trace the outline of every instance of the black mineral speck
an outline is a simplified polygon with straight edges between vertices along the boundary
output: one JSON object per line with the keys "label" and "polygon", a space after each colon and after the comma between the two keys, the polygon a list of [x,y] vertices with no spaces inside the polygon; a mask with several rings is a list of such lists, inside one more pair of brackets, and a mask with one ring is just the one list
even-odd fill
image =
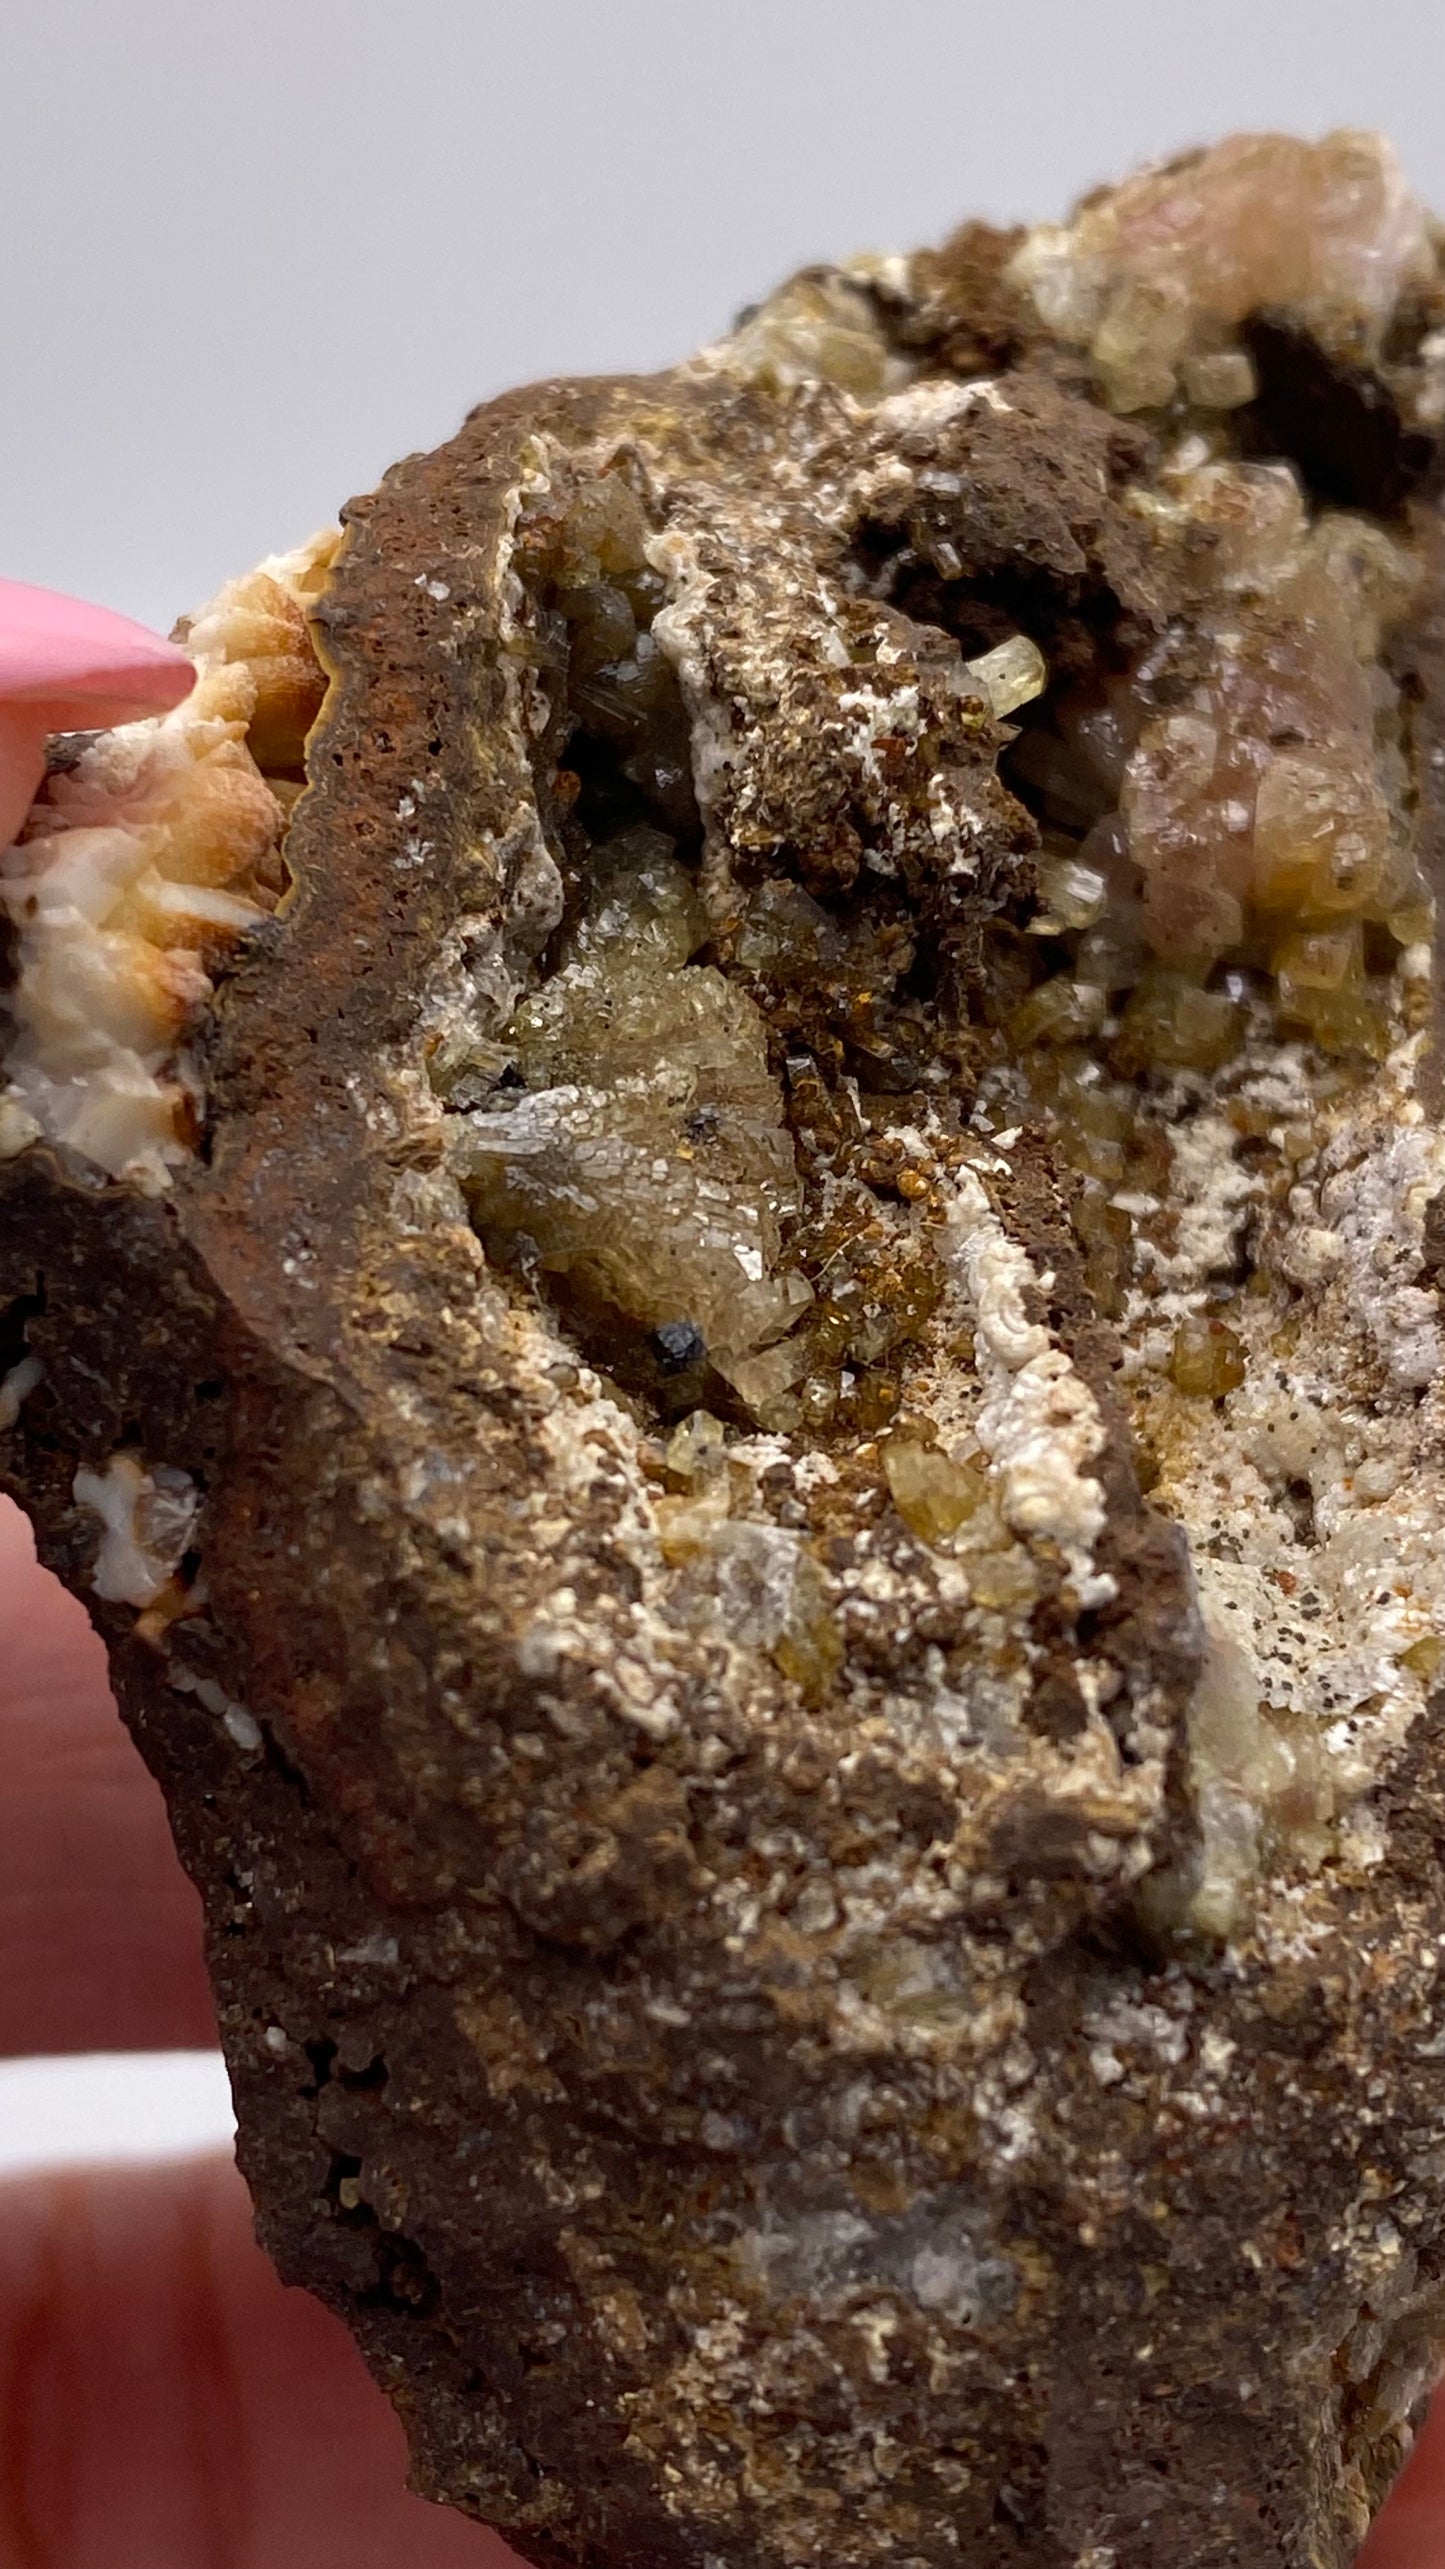
{"label": "black mineral speck", "polygon": [[662,1371],[669,1375],[681,1373],[702,1362],[706,1358],[707,1349],[704,1335],[694,1322],[683,1319],[661,1324],[654,1333],[654,1344]]}

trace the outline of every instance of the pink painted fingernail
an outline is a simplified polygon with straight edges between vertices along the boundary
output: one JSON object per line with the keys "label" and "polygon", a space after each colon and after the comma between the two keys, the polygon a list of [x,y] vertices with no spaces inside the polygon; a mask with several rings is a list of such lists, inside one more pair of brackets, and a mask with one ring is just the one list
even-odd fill
{"label": "pink painted fingernail", "polygon": [[183,699],[194,683],[194,667],[183,651],[130,619],[103,608],[24,583],[0,580],[0,702],[21,701],[51,715],[50,730],[99,727],[167,710]]}
{"label": "pink painted fingernail", "polygon": [[183,651],[125,616],[30,584],[0,579],[0,848],[13,842],[43,778],[46,738],[58,731],[100,728],[167,711],[185,698],[195,681],[194,665]]}

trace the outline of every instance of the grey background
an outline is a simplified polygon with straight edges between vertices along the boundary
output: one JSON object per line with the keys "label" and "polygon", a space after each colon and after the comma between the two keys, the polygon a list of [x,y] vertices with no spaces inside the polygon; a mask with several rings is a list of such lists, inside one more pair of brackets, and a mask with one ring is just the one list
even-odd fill
{"label": "grey background", "polygon": [[720,331],[735,309],[806,258],[937,238],[964,214],[1058,215],[1081,189],[1139,159],[1237,126],[1379,124],[1392,132],[1416,185],[1445,207],[1445,11],[1440,0],[782,0],[7,0],[0,35],[0,329],[3,358],[0,572],[92,596],[163,625],[261,554],[298,540],[402,451],[440,440],[477,398],[541,373],[653,365]]}

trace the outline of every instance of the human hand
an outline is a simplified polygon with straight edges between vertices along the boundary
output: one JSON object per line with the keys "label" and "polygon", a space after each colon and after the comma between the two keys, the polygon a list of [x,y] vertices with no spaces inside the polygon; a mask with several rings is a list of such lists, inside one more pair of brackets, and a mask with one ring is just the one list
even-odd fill
{"label": "human hand", "polygon": [[[515,2558],[496,2537],[406,2493],[403,2433],[340,2324],[304,2293],[284,2289],[253,2240],[245,2185],[229,2159],[194,2158],[137,2170],[102,2166],[0,2185],[0,2569],[411,2569],[500,2569]],[[215,2042],[195,1897],[171,1849],[160,1799],[109,1702],[101,1649],[78,1606],[37,1569],[24,1522],[0,1500],[0,2055],[167,2048]],[[186,696],[195,675],[186,655],[121,616],[21,584],[0,580],[0,849],[13,842],[43,775],[47,735],[163,712]]]}
{"label": "human hand", "polygon": [[[203,2157],[137,2169],[98,2166],[0,2184],[0,2569],[362,2569],[515,2569],[515,2557],[497,2537],[406,2492],[403,2433],[340,2323],[304,2292],[283,2288],[252,2237],[247,2191],[230,2159]],[[37,1568],[24,1521],[0,1501],[0,2054],[206,2046],[216,2039],[201,1956],[199,1905],[170,1847],[160,1796],[121,1726],[106,1689],[103,1653],[80,1608]]]}
{"label": "human hand", "polygon": [[9,846],[22,825],[44,774],[46,743],[52,733],[110,725],[164,712],[185,698],[194,682],[194,668],[184,652],[127,618],[58,593],[0,579],[0,850]]}
{"label": "human hand", "polygon": [[[498,2538],[405,2492],[403,2434],[340,2324],[305,2293],[283,2288],[252,2239],[246,2189],[231,2162],[207,2157],[139,2171],[99,2168],[0,2184],[0,2569],[388,2569],[508,2569],[516,2558]],[[196,1898],[171,1849],[159,1795],[122,1728],[106,1689],[102,1651],[79,1607],[35,1566],[23,1520],[0,1505],[0,2054],[206,2045],[214,2040]],[[1438,2405],[1357,2569],[1440,2569],[1445,2559],[1445,2403]]]}
{"label": "human hand", "polygon": [[1445,2559],[1445,2390],[1439,2392],[1402,2473],[1360,2552],[1354,2569],[1440,2569]]}
{"label": "human hand", "polygon": [[[518,2569],[515,2555],[497,2537],[405,2492],[403,2433],[341,2325],[305,2293],[284,2289],[253,2240],[246,2188],[229,2159],[196,2158],[141,2170],[98,2167],[0,2184],[0,2569]],[[37,1569],[23,1520],[0,1500],[0,2055],[208,2046],[216,2037],[202,1961],[198,1903],[173,1854],[159,1797],[108,1698],[102,1651],[79,1606]],[[0,848],[19,826],[41,773],[46,732],[162,710],[190,684],[184,657],[119,620],[73,604],[37,593],[0,580]],[[1445,2559],[1445,2398],[1443,2394],[1356,2569],[1441,2569]]]}

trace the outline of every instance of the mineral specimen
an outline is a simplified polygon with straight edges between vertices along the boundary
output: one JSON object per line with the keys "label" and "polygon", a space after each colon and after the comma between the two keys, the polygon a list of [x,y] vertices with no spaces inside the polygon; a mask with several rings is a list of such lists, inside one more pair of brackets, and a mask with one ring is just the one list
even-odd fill
{"label": "mineral specimen", "polygon": [[805,274],[672,373],[512,395],[345,511],[345,529],[238,582],[189,628],[196,692],[164,719],[52,745],[50,778],[0,872],[11,936],[0,1180],[0,1435],[47,1559],[89,1600],[198,1883],[262,2236],[347,2318],[408,2422],[421,2486],[499,2524],[533,2561],[621,2569],[1341,2569],[1398,2462],[1445,2338],[1445,1399],[1436,1283],[1445,1255],[1432,909],[1445,833],[1445,291],[1438,238],[1378,142],[1235,140],[1091,198],[1070,224]]}

